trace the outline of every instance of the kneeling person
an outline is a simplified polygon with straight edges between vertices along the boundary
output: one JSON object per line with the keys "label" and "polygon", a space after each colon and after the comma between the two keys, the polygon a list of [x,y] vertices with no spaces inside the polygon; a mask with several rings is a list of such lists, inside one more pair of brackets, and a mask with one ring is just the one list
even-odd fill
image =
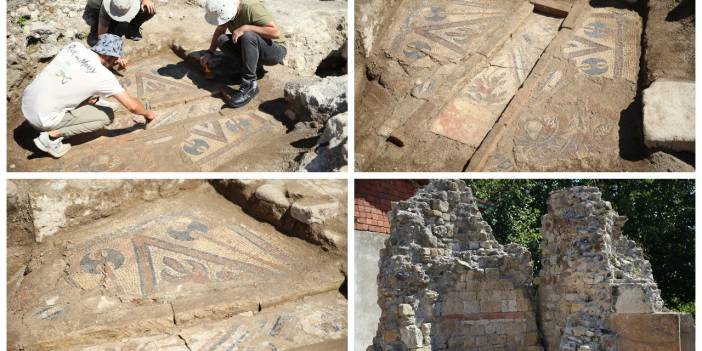
{"label": "kneeling person", "polygon": [[[257,70],[263,65],[275,65],[281,63],[287,54],[285,47],[273,41],[281,36],[281,31],[274,22],[271,14],[262,4],[255,0],[207,0],[205,17],[208,23],[217,26],[213,34],[208,53],[202,56],[201,63],[205,66],[218,47],[233,60],[233,64],[241,68],[241,83],[240,88],[227,103],[230,107],[241,107],[250,102],[259,92],[257,81]],[[232,34],[225,34],[228,29]]]}
{"label": "kneeling person", "polygon": [[111,34],[104,34],[99,37],[97,44],[90,49],[77,42],[69,43],[58,54],[38,75],[32,83],[25,89],[22,99],[22,112],[30,125],[42,133],[33,141],[39,149],[57,158],[63,156],[70,148],[70,144],[63,144],[62,139],[103,129],[111,123],[114,117],[114,111],[108,107],[96,105],[97,100],[96,95],[107,97],[113,96],[132,113],[144,116],[148,123],[155,118],[155,113],[146,110],[141,102],[127,94],[116,78],[108,68],[113,67],[118,59],[124,56],[121,38]]}

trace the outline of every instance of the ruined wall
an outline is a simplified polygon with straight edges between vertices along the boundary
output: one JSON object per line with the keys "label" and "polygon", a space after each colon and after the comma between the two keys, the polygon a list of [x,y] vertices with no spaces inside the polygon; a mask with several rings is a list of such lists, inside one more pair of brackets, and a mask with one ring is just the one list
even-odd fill
{"label": "ruined wall", "polygon": [[437,180],[422,188],[410,200],[397,203],[391,213],[392,233],[381,253],[378,300],[382,313],[373,346],[374,350],[457,350],[474,349],[540,350],[531,288],[532,282],[531,256],[525,248],[514,244],[503,246],[496,242],[489,226],[482,218],[471,191],[463,181]]}
{"label": "ruined wall", "polygon": [[604,201],[598,189],[593,187],[576,187],[553,192],[548,200],[548,213],[542,217],[543,237],[541,245],[543,267],[539,279],[539,308],[546,349],[567,351],[616,350],[617,336],[610,324],[610,317],[616,313],[652,313],[663,311],[663,302],[652,275],[650,263],[643,258],[642,249],[622,235],[622,227],[627,219],[617,214],[608,202]]}

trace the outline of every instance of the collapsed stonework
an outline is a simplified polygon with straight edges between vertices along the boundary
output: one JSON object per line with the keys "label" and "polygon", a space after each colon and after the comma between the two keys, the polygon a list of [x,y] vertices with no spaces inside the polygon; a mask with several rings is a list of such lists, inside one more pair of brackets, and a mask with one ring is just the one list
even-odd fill
{"label": "collapsed stonework", "polygon": [[632,241],[623,236],[622,229],[627,217],[620,216],[613,210],[610,203],[603,200],[600,191],[593,187],[577,187],[552,193],[548,202],[548,213],[542,217],[542,242],[543,266],[539,279],[539,298],[542,328],[547,349],[568,351],[591,350],[617,350],[617,335],[610,325],[610,317],[616,313],[652,313],[664,311],[663,302],[654,279],[650,263],[644,258],[642,250]]}
{"label": "collapsed stonework", "polygon": [[408,200],[394,204],[391,214],[391,235],[381,253],[378,280],[378,304],[382,311],[372,350],[503,350],[618,351],[639,350],[652,344],[683,350],[694,350],[694,324],[690,315],[666,313],[650,264],[643,256],[643,250],[621,233],[626,218],[616,213],[596,187],[578,187],[552,192],[548,202],[548,213],[542,217],[542,270],[538,278],[532,279],[531,255],[527,249],[516,244],[501,245],[495,240],[490,227],[482,218],[471,190],[463,181],[434,180]]}
{"label": "collapsed stonework", "polygon": [[531,254],[524,248],[515,244],[501,245],[496,241],[488,224],[483,220],[471,191],[462,181],[439,180],[419,190],[410,200],[398,203],[391,213],[392,233],[381,253],[379,281],[379,303],[382,313],[374,345],[374,350],[463,350],[467,348],[485,348],[502,347],[506,349],[539,350],[532,286]]}

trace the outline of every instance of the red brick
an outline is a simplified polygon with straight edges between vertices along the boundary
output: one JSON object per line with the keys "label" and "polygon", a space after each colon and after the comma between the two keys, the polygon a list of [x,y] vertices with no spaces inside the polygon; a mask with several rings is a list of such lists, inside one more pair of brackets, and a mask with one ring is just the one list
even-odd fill
{"label": "red brick", "polygon": [[356,231],[357,230],[367,231],[369,229],[367,224],[356,224],[355,227]]}

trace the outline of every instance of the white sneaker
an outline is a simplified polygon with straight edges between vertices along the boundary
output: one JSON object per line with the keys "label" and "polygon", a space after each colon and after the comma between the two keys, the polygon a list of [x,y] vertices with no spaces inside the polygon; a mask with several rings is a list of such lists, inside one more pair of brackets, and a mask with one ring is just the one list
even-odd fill
{"label": "white sneaker", "polygon": [[39,136],[33,140],[35,145],[41,150],[48,153],[55,158],[59,158],[66,154],[70,150],[71,146],[70,144],[62,144],[63,137],[53,140],[50,139],[48,132],[41,132]]}

